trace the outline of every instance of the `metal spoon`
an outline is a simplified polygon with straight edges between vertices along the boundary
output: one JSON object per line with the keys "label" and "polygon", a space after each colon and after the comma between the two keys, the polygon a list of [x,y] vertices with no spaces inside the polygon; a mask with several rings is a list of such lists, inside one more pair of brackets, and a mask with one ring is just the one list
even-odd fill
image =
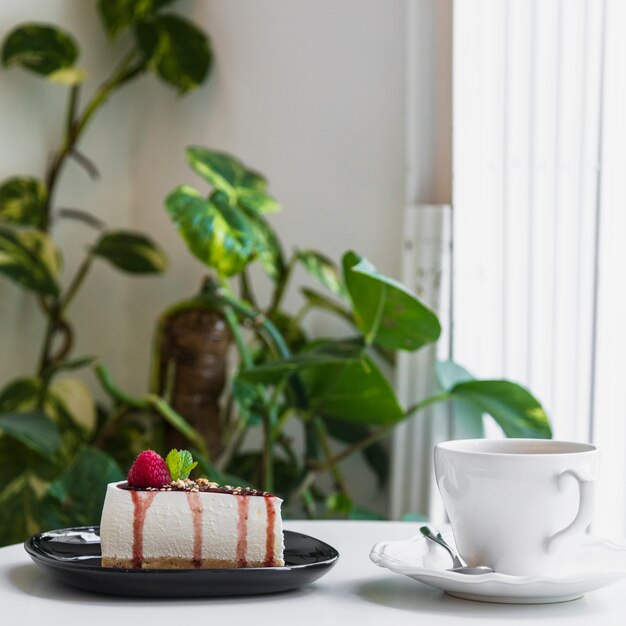
{"label": "metal spoon", "polygon": [[449,569],[448,571],[469,575],[480,575],[494,572],[494,570],[487,566],[479,566],[473,567],[464,565],[460,558],[449,545],[445,542],[440,533],[434,534],[427,525],[420,528],[421,534],[430,540],[444,548],[448,552],[452,559],[453,563],[453,568]]}

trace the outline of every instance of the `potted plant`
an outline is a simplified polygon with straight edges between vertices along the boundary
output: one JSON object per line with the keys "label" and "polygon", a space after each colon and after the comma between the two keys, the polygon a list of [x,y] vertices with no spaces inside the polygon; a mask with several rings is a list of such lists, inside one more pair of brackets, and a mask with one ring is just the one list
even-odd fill
{"label": "potted plant", "polygon": [[[438,317],[400,283],[379,273],[366,259],[351,250],[343,256],[340,268],[318,250],[295,250],[288,257],[266,216],[280,209],[278,201],[270,195],[266,178],[231,155],[195,146],[187,149],[187,163],[211,188],[204,192],[187,185],[178,186],[166,199],[166,209],[190,250],[211,272],[196,295],[171,307],[159,320],[155,344],[152,392],[168,400],[195,431],[194,439],[206,444],[199,456],[204,469],[215,478],[253,484],[281,494],[287,501],[287,512],[304,510],[308,515],[367,515],[354,501],[341,470],[341,461],[360,451],[382,482],[386,476],[386,454],[378,441],[397,424],[433,403],[459,399],[476,414],[490,413],[507,436],[551,437],[550,423],[541,405],[526,389],[509,381],[474,380],[462,367],[450,362],[438,365],[441,391],[409,407],[402,407],[378,363],[392,360],[397,350],[415,351],[438,340],[441,331]],[[319,308],[348,322],[354,330],[342,339],[310,338],[302,325],[307,313]],[[304,267],[326,292],[302,287],[303,305],[295,314],[284,309],[284,299],[297,265]],[[248,271],[257,262],[272,281],[272,295],[262,304],[255,297]],[[229,343],[236,345],[237,359],[232,378],[226,378]],[[303,448],[287,434],[286,428],[292,422],[298,422]],[[259,429],[262,445],[251,448],[245,445],[248,434]],[[331,490],[321,487],[320,476],[331,475]]]}

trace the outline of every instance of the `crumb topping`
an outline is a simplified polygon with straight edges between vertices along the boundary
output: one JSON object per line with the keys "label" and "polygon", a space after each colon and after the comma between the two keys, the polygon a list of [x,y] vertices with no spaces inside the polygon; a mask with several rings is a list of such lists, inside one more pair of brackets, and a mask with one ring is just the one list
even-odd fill
{"label": "crumb topping", "polygon": [[255,496],[261,496],[268,497],[273,495],[266,491],[257,490],[249,487],[245,487],[226,485],[222,485],[204,478],[199,478],[195,480],[187,478],[183,479],[173,480],[159,487],[150,487],[142,488],[130,486],[126,483],[118,486],[121,488],[129,490],[142,491],[173,491],[196,492],[207,492],[222,493],[234,495]]}

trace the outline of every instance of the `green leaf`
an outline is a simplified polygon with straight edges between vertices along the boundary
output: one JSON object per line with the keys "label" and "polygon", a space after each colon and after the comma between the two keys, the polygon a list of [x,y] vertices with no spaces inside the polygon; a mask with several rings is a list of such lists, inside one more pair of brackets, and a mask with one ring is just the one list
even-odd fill
{"label": "green leaf", "polygon": [[539,402],[528,390],[514,383],[504,380],[474,380],[459,383],[450,389],[450,393],[456,398],[464,399],[482,411],[492,416],[508,437],[550,438],[552,434],[548,416]]}
{"label": "green leaf", "polygon": [[233,379],[231,390],[231,394],[237,403],[240,415],[244,417],[248,426],[256,426],[261,423],[265,408],[261,391],[262,387],[250,383],[238,376]]}
{"label": "green leaf", "polygon": [[38,516],[43,528],[48,529],[97,524],[100,519],[107,483],[124,480],[124,475],[118,465],[108,454],[90,447],[82,446],[72,461],[58,477],[55,481],[50,484],[38,506]]}
{"label": "green leaf", "polygon": [[213,194],[210,200],[206,200],[193,188],[186,186],[180,186],[166,198],[166,208],[190,250],[198,259],[208,266],[214,268],[222,275],[231,276],[241,271],[249,261],[252,250],[252,238],[246,222],[239,212],[228,204],[222,194]]}
{"label": "green leaf", "polygon": [[[276,310],[271,313],[269,320],[276,328],[285,341],[289,349],[293,353],[297,353],[304,349],[309,342],[308,338],[297,317],[280,310]],[[263,351],[257,363],[260,364],[267,361],[267,357],[272,357],[267,351]]]}
{"label": "green leaf", "polygon": [[275,213],[281,211],[282,207],[279,202],[265,191],[256,189],[252,190],[244,187],[237,187],[237,197],[239,205],[256,213],[261,214]]}
{"label": "green leaf", "polygon": [[116,231],[105,234],[101,237],[92,250],[95,255],[105,259],[119,269],[127,272],[139,274],[158,273],[164,272],[167,267],[167,258],[162,250],[148,238],[142,234],[126,231]]}
{"label": "green leaf", "polygon": [[16,230],[0,226],[0,272],[27,289],[43,294],[58,295],[59,289],[56,279],[59,271],[59,256],[51,239],[45,233],[35,230]]}
{"label": "green leaf", "polygon": [[242,182],[246,171],[244,165],[236,158],[228,154],[216,151],[209,150],[199,146],[191,146],[186,149],[186,154],[188,162],[192,169],[211,184],[214,188],[223,192],[228,196],[232,198],[235,194],[235,190]]}
{"label": "green leaf", "polygon": [[110,38],[115,38],[126,28],[137,21],[145,17],[153,14],[166,5],[171,4],[174,0],[98,0],[98,10],[105,27],[106,32]]}
{"label": "green leaf", "polygon": [[186,450],[182,450],[172,449],[168,454],[165,460],[167,466],[168,466],[172,480],[183,480],[189,477],[190,472],[199,464],[194,461],[191,453]]}
{"label": "green leaf", "polygon": [[370,262],[352,252],[347,252],[343,258],[344,279],[353,304],[357,324],[363,333],[368,344],[375,343],[392,349],[414,351],[429,343],[435,342],[440,336],[441,328],[437,317],[433,312],[420,302],[418,298],[398,282],[377,272]]}
{"label": "green leaf", "polygon": [[265,272],[274,280],[278,280],[284,275],[285,267],[283,252],[280,242],[274,231],[262,216],[248,209],[240,207],[245,215],[251,235],[252,249],[252,255],[256,261],[258,260]]}
{"label": "green leaf", "polygon": [[36,378],[19,378],[10,382],[4,387],[0,393],[0,412],[21,412],[30,410],[35,408],[35,404],[39,396],[41,385],[40,379]]}
{"label": "green leaf", "polygon": [[[343,443],[352,444],[361,441],[371,434],[371,430],[359,424],[353,422],[349,422],[326,416],[322,418],[329,435],[333,438]],[[380,442],[375,442],[361,451],[366,462],[375,474],[377,478],[379,487],[383,487],[387,482],[389,475],[389,457],[387,452]]]}
{"label": "green leaf", "polygon": [[[453,438],[457,439],[474,438],[482,438],[485,434],[484,427],[483,410],[475,404],[461,397],[455,397],[451,400],[453,413]],[[452,361],[438,361],[435,365],[435,370],[438,381],[443,390],[450,391],[456,384],[473,380],[473,376],[461,366]]]}
{"label": "green leaf", "polygon": [[238,189],[240,193],[244,190],[261,191],[265,191],[267,187],[267,179],[260,173],[250,169],[246,169],[243,175],[237,183]]}
{"label": "green leaf", "polygon": [[353,315],[349,309],[320,293],[310,288],[302,287],[301,291],[309,306],[319,308],[335,314],[349,323],[354,324],[356,323]]}
{"label": "green leaf", "polygon": [[353,503],[351,499],[345,494],[338,492],[333,492],[327,496],[325,504],[328,511],[333,514],[347,515],[352,511]]}
{"label": "green leaf", "polygon": [[69,86],[75,85],[85,81],[87,77],[87,73],[83,68],[71,67],[58,70],[47,76],[49,80],[56,83]]}
{"label": "green leaf", "polygon": [[212,53],[208,39],[192,22],[171,14],[158,15],[149,20],[138,22],[135,27],[137,43],[148,59],[149,65],[165,82],[177,88],[179,92],[184,93],[200,85],[208,75],[212,62]]}
{"label": "green leaf", "polygon": [[31,486],[23,475],[22,475],[4,487],[0,494],[0,547],[24,541],[30,533],[28,512],[35,497]]}
{"label": "green leaf", "polygon": [[9,34],[5,40],[2,52],[2,61],[5,67],[13,65],[19,65],[35,73],[52,78],[58,72],[72,67],[77,59],[78,55],[78,49],[74,40],[70,35],[55,27],[39,24],[26,24],[18,27]]}
{"label": "green leaf", "polygon": [[0,221],[26,226],[40,227],[44,221],[44,208],[47,192],[44,184],[36,178],[30,177],[15,177],[4,181],[0,188]]}
{"label": "green leaf", "polygon": [[277,200],[266,192],[267,182],[262,175],[248,168],[237,158],[229,154],[204,148],[199,146],[189,146],[186,151],[188,163],[200,176],[206,180],[216,189],[226,194],[232,203],[236,203],[246,214],[249,218],[260,225],[264,225],[265,230],[269,229],[267,223],[259,217],[263,214],[279,212],[282,208]]}
{"label": "green leaf", "polygon": [[348,295],[336,265],[329,258],[318,252],[313,250],[304,250],[297,253],[296,257],[304,266],[312,277],[329,290],[336,295],[344,298]]}
{"label": "green leaf", "polygon": [[85,356],[65,361],[56,367],[57,370],[67,370],[69,371],[79,369],[94,364],[98,359],[98,357],[92,356]]}
{"label": "green leaf", "polygon": [[21,443],[46,458],[51,459],[58,452],[61,441],[58,428],[44,413],[36,411],[28,412],[6,412],[0,413],[0,431],[5,435]]}
{"label": "green leaf", "polygon": [[[302,372],[308,369],[324,367],[325,366],[337,366],[342,367],[350,361],[345,356],[313,351],[305,351],[289,358],[280,360],[270,361],[252,368],[242,370],[239,375],[240,378],[251,383],[272,384],[277,384],[285,377],[298,372]],[[360,354],[351,358],[356,360],[360,359]]]}
{"label": "green leaf", "polygon": [[94,432],[97,422],[96,409],[94,399],[88,387],[78,378],[67,378],[57,378],[52,384],[49,389],[50,400],[54,401],[65,416],[80,428],[84,434],[89,435]]}
{"label": "green leaf", "polygon": [[394,424],[405,418],[404,412],[389,382],[370,358],[364,354],[359,361],[347,360],[342,364],[330,363],[301,371],[299,375],[310,403],[310,410],[315,413],[371,426],[385,426]]}

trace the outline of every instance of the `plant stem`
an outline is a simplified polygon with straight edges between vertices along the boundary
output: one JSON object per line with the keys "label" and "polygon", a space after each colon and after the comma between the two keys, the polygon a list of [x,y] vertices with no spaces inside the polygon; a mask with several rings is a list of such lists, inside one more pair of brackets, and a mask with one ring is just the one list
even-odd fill
{"label": "plant stem", "polygon": [[188,422],[161,398],[153,394],[148,394],[139,398],[128,395],[117,387],[107,369],[101,364],[95,364],[94,369],[97,377],[104,389],[120,404],[133,408],[146,411],[154,410],[186,437],[189,441],[193,443],[208,460],[209,456],[204,440],[200,434]]}
{"label": "plant stem", "polygon": [[285,271],[274,292],[271,303],[266,314],[269,318],[278,310],[281,304],[297,260],[297,255],[294,253],[285,267]]}
{"label": "plant stem", "polygon": [[[72,152],[93,115],[113,91],[145,69],[145,63],[135,63],[138,54],[133,50],[125,58],[109,80],[102,84],[77,121],[76,116],[80,92],[80,85],[74,85],[70,88],[65,123],[65,133],[61,146],[54,155],[45,176],[46,197],[43,208],[42,230],[47,233],[50,228],[52,206],[57,183],[65,161]],[[38,370],[40,376],[43,376],[51,361],[50,355],[54,341],[54,335],[60,327],[63,313],[81,285],[91,262],[89,255],[79,269],[64,298],[59,297],[48,306],[44,306],[48,319]],[[71,328],[65,323],[67,334],[71,338]],[[64,350],[62,354],[63,358],[69,350]],[[45,396],[45,387],[42,391],[42,397]],[[67,347],[72,347],[70,341]]]}
{"label": "plant stem", "polygon": [[[274,463],[272,421],[271,417],[274,409],[268,399],[267,394],[262,391],[265,407],[262,417],[264,446],[263,447],[263,463],[262,474],[263,490],[273,492],[273,467]],[[254,362],[246,344],[242,336],[236,316],[231,305],[223,306],[223,310],[225,318],[237,345],[240,354],[245,367],[249,368],[253,367]],[[227,281],[224,277],[220,277],[220,281],[222,285],[221,292],[229,294],[234,301],[234,297],[230,291],[229,286]]]}
{"label": "plant stem", "polygon": [[108,441],[114,434],[118,424],[125,415],[129,412],[130,408],[125,405],[121,405],[112,413],[108,417],[92,442],[92,446],[100,448],[104,447]]}
{"label": "plant stem", "polygon": [[310,469],[304,476],[302,480],[296,488],[292,493],[290,498],[290,502],[296,502],[302,497],[305,492],[307,492],[316,479],[316,471]]}
{"label": "plant stem", "polygon": [[[313,467],[318,471],[327,471],[334,465],[344,460],[353,454],[365,448],[374,443],[392,430],[396,423],[394,423],[375,430],[366,437],[346,448],[341,452],[334,456],[328,459],[323,464],[317,464]],[[407,419],[421,410],[432,404],[450,399],[451,395],[447,392],[443,392],[427,398],[413,405],[406,410],[402,419]]]}
{"label": "plant stem", "polygon": [[215,291],[216,297],[224,303],[228,305],[243,317],[250,320],[256,328],[261,328],[269,335],[279,352],[281,358],[289,358],[291,353],[285,341],[280,332],[272,322],[264,315],[239,300],[231,293],[223,287]]}
{"label": "plant stem", "polygon": [[240,274],[241,292],[242,298],[248,301],[254,308],[258,308],[255,296],[251,285],[249,280],[248,273],[245,267]]}
{"label": "plant stem", "polygon": [[61,171],[66,160],[79,140],[86,127],[97,110],[107,99],[112,92],[145,69],[145,64],[137,63],[133,67],[133,62],[137,60],[137,53],[133,50],[125,57],[120,65],[110,78],[102,84],[77,121],[75,119],[79,93],[79,86],[75,85],[70,88],[66,118],[66,129],[64,138],[61,146],[53,158],[45,179],[45,184],[47,193],[44,205],[44,218],[42,229],[47,232],[50,226],[50,216],[56,185]]}
{"label": "plant stem", "polygon": [[62,297],[59,309],[59,315],[62,316],[69,306],[83,282],[90,268],[93,261],[93,253],[90,251],[83,260],[66,291],[65,295]]}
{"label": "plant stem", "polygon": [[[324,424],[320,418],[315,418],[315,424],[322,447],[327,461],[332,459],[332,452],[328,438],[328,434]],[[344,478],[338,464],[334,463],[329,468],[334,480],[335,486],[342,494],[349,496],[349,492]]]}

